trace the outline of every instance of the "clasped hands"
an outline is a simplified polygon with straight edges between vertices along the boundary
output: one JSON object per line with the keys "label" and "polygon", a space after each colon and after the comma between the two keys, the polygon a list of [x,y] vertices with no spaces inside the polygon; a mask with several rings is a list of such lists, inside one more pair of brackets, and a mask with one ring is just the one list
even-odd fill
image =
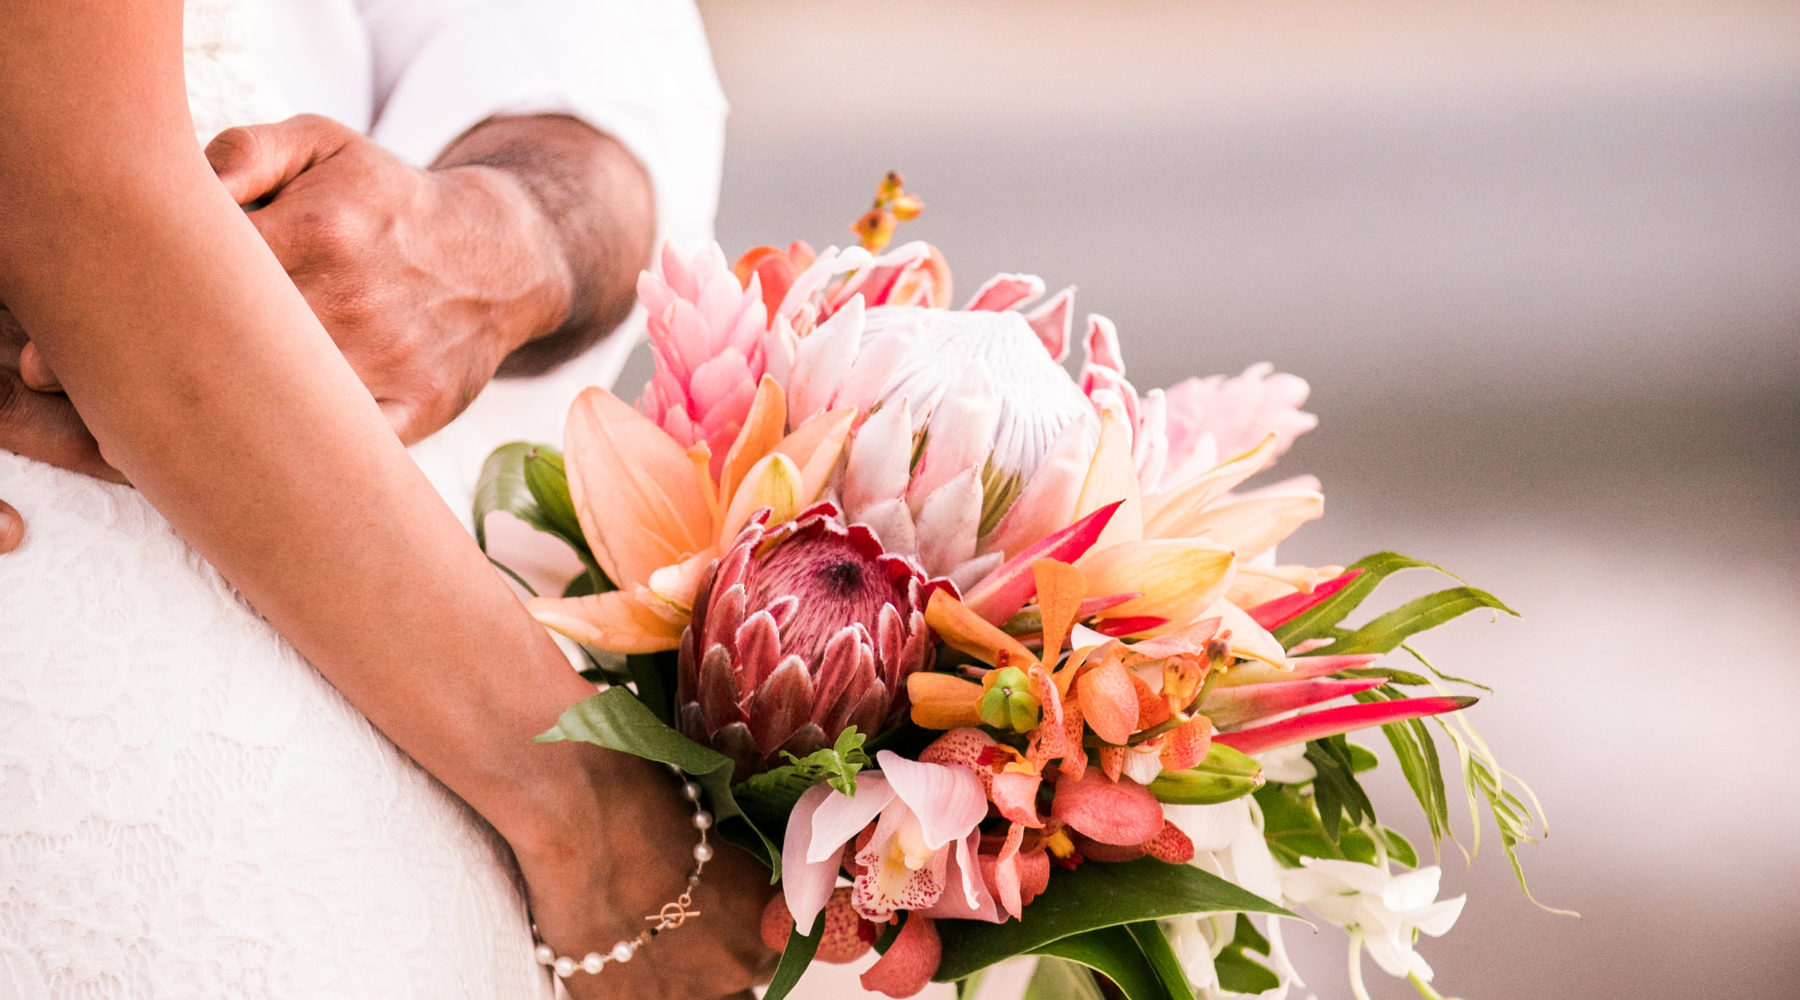
{"label": "clasped hands", "polygon": [[[555,116],[492,120],[466,134],[428,171],[411,167],[359,133],[328,119],[303,115],[281,123],[226,130],[207,147],[206,156],[406,444],[424,438],[452,420],[502,367],[527,371],[551,365],[588,345],[627,314],[653,231],[647,179],[622,147],[577,120]],[[527,883],[533,915],[547,940],[565,954],[607,949],[686,884],[692,828],[677,789],[659,767],[590,748],[590,789],[571,789],[574,820],[555,829],[506,832]],[[747,856],[722,846],[698,891],[700,917],[600,976],[579,975],[566,984],[576,998],[710,996],[745,991],[769,957],[757,931],[768,879]],[[0,448],[104,479],[124,481],[101,452],[57,378],[17,320],[0,305]],[[0,498],[0,554],[18,545],[26,526]]]}
{"label": "clasped hands", "polygon": [[[401,437],[408,445],[436,431],[458,415],[519,347],[594,318],[572,315],[581,291],[554,221],[516,174],[479,161],[498,146],[485,124],[451,147],[431,170],[415,169],[356,131],[321,116],[300,116],[280,123],[228,129],[209,144],[205,154],[228,192],[247,214]],[[0,303],[0,448],[100,478],[124,481],[108,464],[56,377],[11,313]],[[503,127],[555,142],[612,142],[573,119],[546,117],[503,120]],[[0,502],[0,553],[17,545],[23,529],[16,512]]]}

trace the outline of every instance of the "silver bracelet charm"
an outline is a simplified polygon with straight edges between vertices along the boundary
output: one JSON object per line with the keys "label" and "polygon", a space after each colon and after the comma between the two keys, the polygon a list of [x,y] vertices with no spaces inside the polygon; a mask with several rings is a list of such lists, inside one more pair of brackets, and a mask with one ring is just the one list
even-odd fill
{"label": "silver bracelet charm", "polygon": [[597,975],[610,963],[627,963],[642,946],[661,933],[681,926],[701,913],[693,908],[693,894],[700,882],[706,863],[713,858],[713,850],[708,841],[708,832],[713,824],[713,817],[704,807],[701,786],[685,776],[679,768],[670,767],[682,784],[683,795],[694,805],[693,825],[699,832],[699,839],[693,848],[694,868],[687,877],[685,890],[676,899],[664,905],[659,912],[645,917],[652,925],[634,937],[617,942],[608,953],[590,952],[578,960],[568,956],[557,956],[553,948],[542,941],[535,923],[530,927],[536,944],[535,957],[538,963],[551,968],[559,978],[569,978],[578,971]]}

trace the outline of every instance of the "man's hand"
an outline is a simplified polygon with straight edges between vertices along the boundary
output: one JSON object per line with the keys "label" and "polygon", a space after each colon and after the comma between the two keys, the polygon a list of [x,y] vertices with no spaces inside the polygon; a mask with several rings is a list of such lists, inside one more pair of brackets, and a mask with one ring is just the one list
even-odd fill
{"label": "man's hand", "polygon": [[[451,421],[495,374],[530,374],[547,370],[588,347],[626,318],[635,299],[635,276],[648,260],[655,224],[649,180],[620,144],[573,118],[548,115],[490,119],[461,136],[428,171],[407,166],[365,137],[329,119],[305,115],[284,122],[226,130],[205,151],[228,191],[240,203],[405,442],[414,443]],[[106,463],[51,372],[0,304],[0,448],[107,479],[123,481]],[[0,504],[0,553],[18,543],[18,514]]]}
{"label": "man's hand", "polygon": [[[422,170],[408,166],[371,140],[327,118],[300,116],[280,123],[226,130],[205,151],[227,192],[250,210],[248,215],[402,437],[409,444],[439,429],[462,411],[514,351],[563,327],[578,296],[578,283],[555,224],[516,171],[460,160],[454,145],[438,168]],[[608,140],[573,119],[531,119],[533,132],[580,130],[590,143]]]}

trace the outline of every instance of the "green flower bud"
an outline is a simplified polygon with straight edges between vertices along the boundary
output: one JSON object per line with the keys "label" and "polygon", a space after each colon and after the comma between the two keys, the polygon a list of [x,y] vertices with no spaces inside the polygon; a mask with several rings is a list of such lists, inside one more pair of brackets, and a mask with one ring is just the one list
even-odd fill
{"label": "green flower bud", "polygon": [[1010,730],[1021,733],[1028,732],[1037,725],[1041,706],[1033,694],[1029,678],[1024,672],[1014,667],[1004,667],[993,675],[977,707],[978,714],[984,723],[998,729]]}

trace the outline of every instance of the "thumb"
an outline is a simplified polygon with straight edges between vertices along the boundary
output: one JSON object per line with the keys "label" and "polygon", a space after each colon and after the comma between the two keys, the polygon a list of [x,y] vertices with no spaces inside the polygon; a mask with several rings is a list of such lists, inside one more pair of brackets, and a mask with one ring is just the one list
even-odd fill
{"label": "thumb", "polygon": [[24,523],[17,510],[0,499],[0,554],[8,552],[17,547],[24,534]]}
{"label": "thumb", "polygon": [[299,115],[277,123],[229,128],[218,134],[205,148],[205,156],[232,197],[240,205],[246,205],[272,197],[311,166],[333,155],[356,135],[347,127],[331,119],[315,115]]}

